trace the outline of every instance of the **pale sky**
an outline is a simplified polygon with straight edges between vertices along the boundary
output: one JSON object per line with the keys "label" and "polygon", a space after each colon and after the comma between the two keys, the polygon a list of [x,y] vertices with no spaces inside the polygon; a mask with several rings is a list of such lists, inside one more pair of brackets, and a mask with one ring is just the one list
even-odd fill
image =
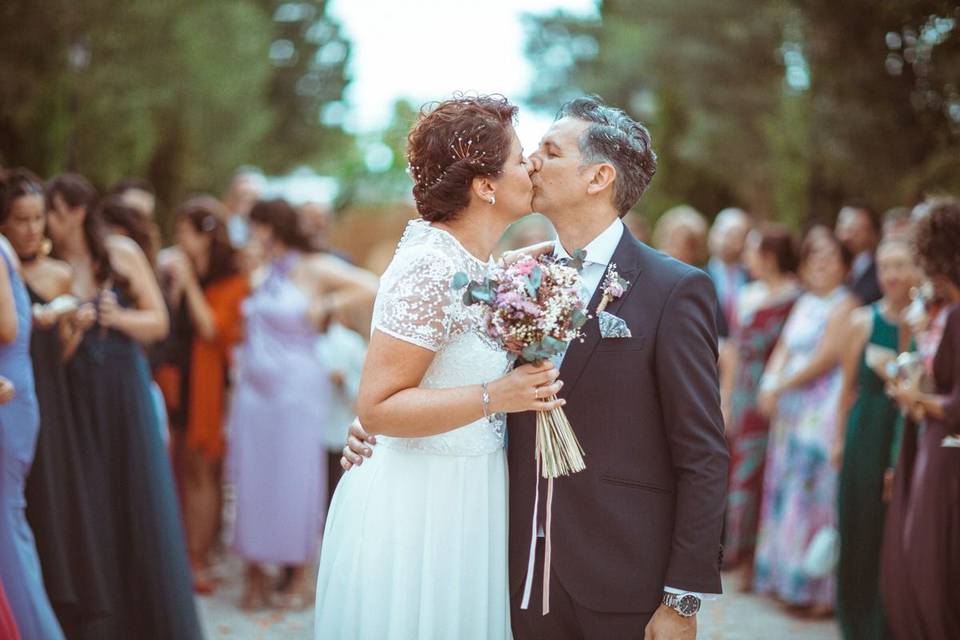
{"label": "pale sky", "polygon": [[[520,106],[536,76],[524,53],[525,36],[522,15],[526,13],[545,13],[561,8],[580,14],[596,15],[596,0],[488,0],[469,2],[457,0],[332,0],[329,10],[341,23],[346,35],[353,42],[350,69],[353,80],[348,88],[346,97],[350,108],[344,124],[352,131],[363,132],[380,129],[388,122],[394,100],[407,97],[418,105],[428,101],[448,97],[456,90],[503,94]],[[522,108],[517,132],[527,151],[532,151],[552,119],[552,114],[538,113]]]}

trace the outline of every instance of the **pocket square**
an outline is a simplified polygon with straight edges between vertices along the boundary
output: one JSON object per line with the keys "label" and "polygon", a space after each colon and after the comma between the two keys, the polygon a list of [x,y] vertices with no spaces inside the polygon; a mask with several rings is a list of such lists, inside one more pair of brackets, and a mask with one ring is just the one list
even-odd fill
{"label": "pocket square", "polygon": [[603,339],[610,338],[631,338],[632,334],[624,319],[605,311],[601,311],[598,316],[601,335]]}

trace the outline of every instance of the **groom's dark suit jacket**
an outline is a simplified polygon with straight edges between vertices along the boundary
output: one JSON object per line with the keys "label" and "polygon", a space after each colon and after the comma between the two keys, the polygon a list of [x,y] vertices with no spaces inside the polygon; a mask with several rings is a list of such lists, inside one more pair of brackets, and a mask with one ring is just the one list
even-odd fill
{"label": "groom's dark suit jacket", "polygon": [[[626,320],[633,337],[602,340],[596,317],[585,324],[585,342],[572,342],[560,369],[566,413],[585,451],[586,470],[555,481],[552,536],[552,565],[556,578],[578,604],[593,610],[607,612],[653,612],[660,603],[664,586],[705,593],[720,593],[721,534],[728,466],[718,388],[716,314],[718,306],[714,286],[706,273],[668,257],[639,242],[626,229],[611,261],[631,284],[623,296],[609,304],[606,310]],[[510,525],[509,555],[511,594],[519,599],[526,572],[530,544],[536,473],[534,460],[535,414],[511,414],[509,421]],[[601,284],[588,308],[593,315],[601,296]],[[545,497],[545,480],[540,493],[542,510]]]}

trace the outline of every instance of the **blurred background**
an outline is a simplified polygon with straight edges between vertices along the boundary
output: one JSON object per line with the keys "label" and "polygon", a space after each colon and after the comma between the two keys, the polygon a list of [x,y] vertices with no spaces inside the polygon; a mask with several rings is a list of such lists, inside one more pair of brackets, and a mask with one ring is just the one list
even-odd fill
{"label": "blurred background", "polygon": [[[517,130],[528,154],[534,150],[562,101],[594,93],[648,125],[659,157],[656,179],[625,222],[637,236],[681,260],[707,268],[717,286],[722,312],[721,372],[728,441],[745,481],[732,485],[727,524],[727,550],[724,598],[703,607],[700,638],[889,638],[877,605],[875,634],[851,633],[849,619],[835,620],[832,594],[818,602],[754,585],[754,548],[762,496],[777,494],[763,477],[770,418],[789,425],[802,420],[773,406],[759,415],[767,360],[783,335],[809,334],[809,345],[788,356],[799,363],[840,329],[826,319],[864,303],[884,310],[893,336],[911,335],[898,318],[907,307],[920,307],[928,368],[960,288],[930,292],[916,266],[951,261],[951,246],[934,246],[929,217],[960,239],[960,187],[960,4],[954,0],[485,0],[484,4],[438,0],[4,0],[0,5],[0,171],[4,190],[0,226],[19,258],[34,304],[34,339],[55,345],[32,356],[38,388],[53,388],[54,410],[42,398],[35,468],[62,469],[50,460],[98,388],[130,387],[157,407],[117,418],[155,436],[153,476],[136,467],[129,476],[171,493],[167,511],[153,507],[155,536],[137,540],[147,559],[171,548],[182,515],[187,553],[146,611],[162,618],[175,609],[200,638],[312,638],[313,556],[264,560],[237,547],[237,511],[258,514],[264,505],[239,505],[224,468],[226,432],[232,450],[253,450],[244,473],[255,486],[283,471],[324,507],[338,480],[343,431],[352,418],[376,280],[390,260],[406,221],[416,216],[405,158],[406,135],[422,106],[458,92],[501,93],[522,107]],[[888,486],[899,455],[902,416],[879,376],[854,383],[833,352],[818,376],[833,385],[830,398],[806,395],[794,404],[817,411],[809,475],[854,488],[862,475],[874,483],[836,510],[831,489],[818,499],[823,515],[806,506],[772,538],[814,538],[838,514],[865,519],[864,529],[841,522],[841,535],[855,530],[855,577],[839,589],[866,602],[879,592],[878,560]],[[305,285],[293,275],[299,254],[337,258],[360,308],[331,312],[334,293],[317,286],[308,327],[300,307],[286,309],[304,335],[277,340],[290,351],[278,377],[288,383],[301,354],[312,354],[303,371],[324,378],[300,390],[290,415],[300,425],[307,404],[323,416],[322,443],[313,431],[281,436],[328,453],[324,460],[270,462],[270,447],[242,442],[260,424],[243,424],[226,406],[247,391],[234,377],[233,348],[247,351],[245,367],[272,360],[242,326],[276,311],[270,293]],[[38,541],[31,562],[42,564],[50,602],[67,638],[104,637],[91,624],[114,624],[96,598],[74,604],[74,580],[87,578],[86,550],[99,551],[100,537],[84,542],[62,532],[84,520],[84,508],[66,517],[49,497],[71,496],[99,466],[84,456],[64,454],[76,470],[29,476],[27,516]],[[107,330],[99,304],[116,305],[116,287],[105,247],[127,234],[144,252],[171,321],[146,336]],[[98,330],[91,314],[70,348],[94,354],[111,339],[135,354],[108,379],[94,356],[88,372],[65,363],[51,326],[78,318],[95,298]],[[858,453],[869,443],[877,468],[840,471],[834,432],[869,383],[887,421],[849,417]],[[509,230],[500,248],[523,246],[551,236],[545,219],[533,215]],[[115,506],[135,524],[152,512],[132,493]],[[316,542],[324,515],[286,512]],[[70,261],[75,279],[49,295],[36,295],[65,265]],[[34,609],[15,593],[10,599],[24,638]],[[843,360],[865,358],[873,339],[864,333]],[[121,401],[97,396],[104,413],[128,411]],[[69,571],[55,571],[66,539],[72,544]],[[83,218],[84,230],[54,228],[68,214]],[[917,225],[926,230],[927,253],[910,242]],[[288,253],[262,254],[263,233]],[[33,586],[33,605],[47,599],[41,584]],[[38,232],[24,230],[30,214],[41,221]],[[829,583],[836,558],[815,579]],[[931,487],[959,486],[930,476]],[[774,485],[790,475],[773,468]],[[200,622],[193,619],[192,580]],[[146,289],[131,296],[142,307]]]}
{"label": "blurred background", "polygon": [[957,2],[926,0],[871,2],[712,0],[670,1],[496,0],[481,7],[449,2],[210,0],[206,2],[90,0],[71,2],[8,0],[0,11],[0,164],[28,166],[42,176],[78,170],[102,188],[132,174],[146,179],[156,190],[159,219],[166,230],[169,209],[192,192],[224,190],[236,167],[249,164],[269,176],[316,174],[332,178],[331,196],[340,219],[352,223],[340,233],[363,244],[346,249],[362,257],[379,226],[356,222],[362,233],[353,233],[353,218],[405,216],[410,213],[409,180],[405,173],[404,136],[420,105],[458,90],[497,91],[524,105],[520,127],[524,144],[531,150],[559,104],[575,94],[596,93],[649,124],[660,158],[657,179],[637,209],[650,225],[668,208],[684,202],[709,215],[733,204],[796,227],[814,219],[830,222],[842,203],[854,197],[880,210],[960,187],[960,45]]}

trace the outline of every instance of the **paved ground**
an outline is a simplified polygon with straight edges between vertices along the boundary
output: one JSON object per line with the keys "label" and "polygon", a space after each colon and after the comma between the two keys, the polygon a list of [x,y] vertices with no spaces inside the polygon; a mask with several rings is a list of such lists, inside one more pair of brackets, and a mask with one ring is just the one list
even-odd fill
{"label": "paved ground", "polygon": [[[838,640],[840,636],[833,621],[811,621],[800,619],[787,613],[779,605],[763,598],[733,592],[734,576],[724,576],[728,594],[718,601],[706,603],[699,622],[698,640]],[[241,566],[235,559],[231,559],[224,565],[225,583],[215,595],[197,598],[207,637],[211,640],[313,640],[313,609],[294,613],[276,611],[242,612],[235,606],[240,594]]]}

